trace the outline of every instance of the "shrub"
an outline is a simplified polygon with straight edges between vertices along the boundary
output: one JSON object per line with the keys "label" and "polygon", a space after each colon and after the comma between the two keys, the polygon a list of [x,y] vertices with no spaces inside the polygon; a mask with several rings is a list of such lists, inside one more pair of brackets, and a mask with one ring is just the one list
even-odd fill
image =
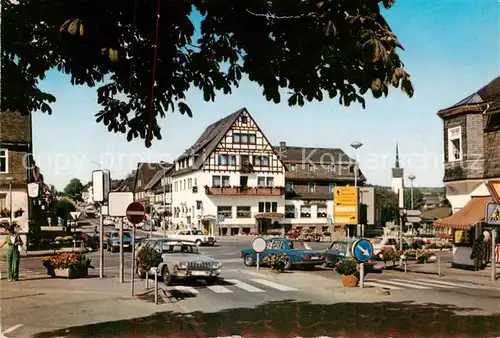
{"label": "shrub", "polygon": [[273,254],[267,256],[263,259],[263,263],[269,265],[272,269],[276,270],[283,271],[288,260],[289,259],[287,255],[283,254]]}
{"label": "shrub", "polygon": [[357,265],[355,261],[351,259],[346,259],[348,260],[342,260],[338,262],[335,266],[335,270],[338,274],[346,276],[349,276],[357,274]]}
{"label": "shrub", "polygon": [[162,261],[161,253],[152,247],[146,246],[139,251],[138,258],[138,267],[141,271],[141,274],[149,270],[154,267],[158,267]]}
{"label": "shrub", "polygon": [[322,234],[327,237],[331,236],[331,233],[327,231],[326,231]]}

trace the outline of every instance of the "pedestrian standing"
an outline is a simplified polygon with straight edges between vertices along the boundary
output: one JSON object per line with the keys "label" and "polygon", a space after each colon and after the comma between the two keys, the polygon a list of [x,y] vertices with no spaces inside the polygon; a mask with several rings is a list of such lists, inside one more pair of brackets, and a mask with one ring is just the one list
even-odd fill
{"label": "pedestrian standing", "polygon": [[7,267],[7,277],[8,281],[18,281],[19,279],[20,254],[20,250],[23,246],[23,242],[20,236],[15,233],[15,226],[11,225],[7,230],[9,235],[7,237],[0,247],[2,248],[7,245],[6,263]]}

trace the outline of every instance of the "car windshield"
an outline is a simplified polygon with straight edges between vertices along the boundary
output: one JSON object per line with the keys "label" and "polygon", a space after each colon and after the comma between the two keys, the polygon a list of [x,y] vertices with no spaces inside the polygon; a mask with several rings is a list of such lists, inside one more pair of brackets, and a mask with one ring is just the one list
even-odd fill
{"label": "car windshield", "polygon": [[310,246],[306,243],[301,241],[292,241],[291,244],[291,249],[298,250],[312,250]]}
{"label": "car windshield", "polygon": [[165,243],[163,246],[163,253],[188,253],[197,254],[199,253],[198,248],[196,245],[184,244],[173,244]]}

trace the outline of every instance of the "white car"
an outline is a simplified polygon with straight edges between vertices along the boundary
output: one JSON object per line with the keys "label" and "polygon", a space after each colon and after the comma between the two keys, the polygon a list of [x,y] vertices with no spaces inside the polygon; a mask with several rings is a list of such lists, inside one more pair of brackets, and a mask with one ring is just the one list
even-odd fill
{"label": "white car", "polygon": [[195,242],[198,245],[209,245],[214,246],[216,242],[216,237],[204,235],[203,231],[197,230],[186,230],[182,231],[178,231],[175,235],[170,235],[166,237],[170,240],[187,241]]}
{"label": "white car", "polygon": [[107,217],[103,220],[103,225],[106,226],[114,226],[115,224],[115,222],[113,218]]}
{"label": "white car", "polygon": [[[370,240],[373,246],[374,252],[375,255],[379,253],[384,247],[390,247],[398,251],[400,247],[399,242],[400,244],[399,237],[395,236],[380,236],[382,237],[377,237]],[[407,249],[411,246],[408,240],[404,237],[403,238],[403,249]]]}

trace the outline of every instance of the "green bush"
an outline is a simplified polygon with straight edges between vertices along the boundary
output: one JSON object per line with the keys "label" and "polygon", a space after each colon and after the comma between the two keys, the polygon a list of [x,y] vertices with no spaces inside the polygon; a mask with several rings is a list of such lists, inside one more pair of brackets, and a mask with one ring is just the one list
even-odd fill
{"label": "green bush", "polygon": [[348,260],[343,260],[339,262],[335,265],[335,271],[341,275],[348,276],[355,275],[357,272],[357,264],[354,260],[350,259],[346,259]]}
{"label": "green bush", "polygon": [[148,271],[152,268],[154,267],[158,267],[161,262],[163,261],[161,255],[157,250],[152,247],[148,246],[146,246],[139,252],[138,259],[138,266],[142,274]]}

